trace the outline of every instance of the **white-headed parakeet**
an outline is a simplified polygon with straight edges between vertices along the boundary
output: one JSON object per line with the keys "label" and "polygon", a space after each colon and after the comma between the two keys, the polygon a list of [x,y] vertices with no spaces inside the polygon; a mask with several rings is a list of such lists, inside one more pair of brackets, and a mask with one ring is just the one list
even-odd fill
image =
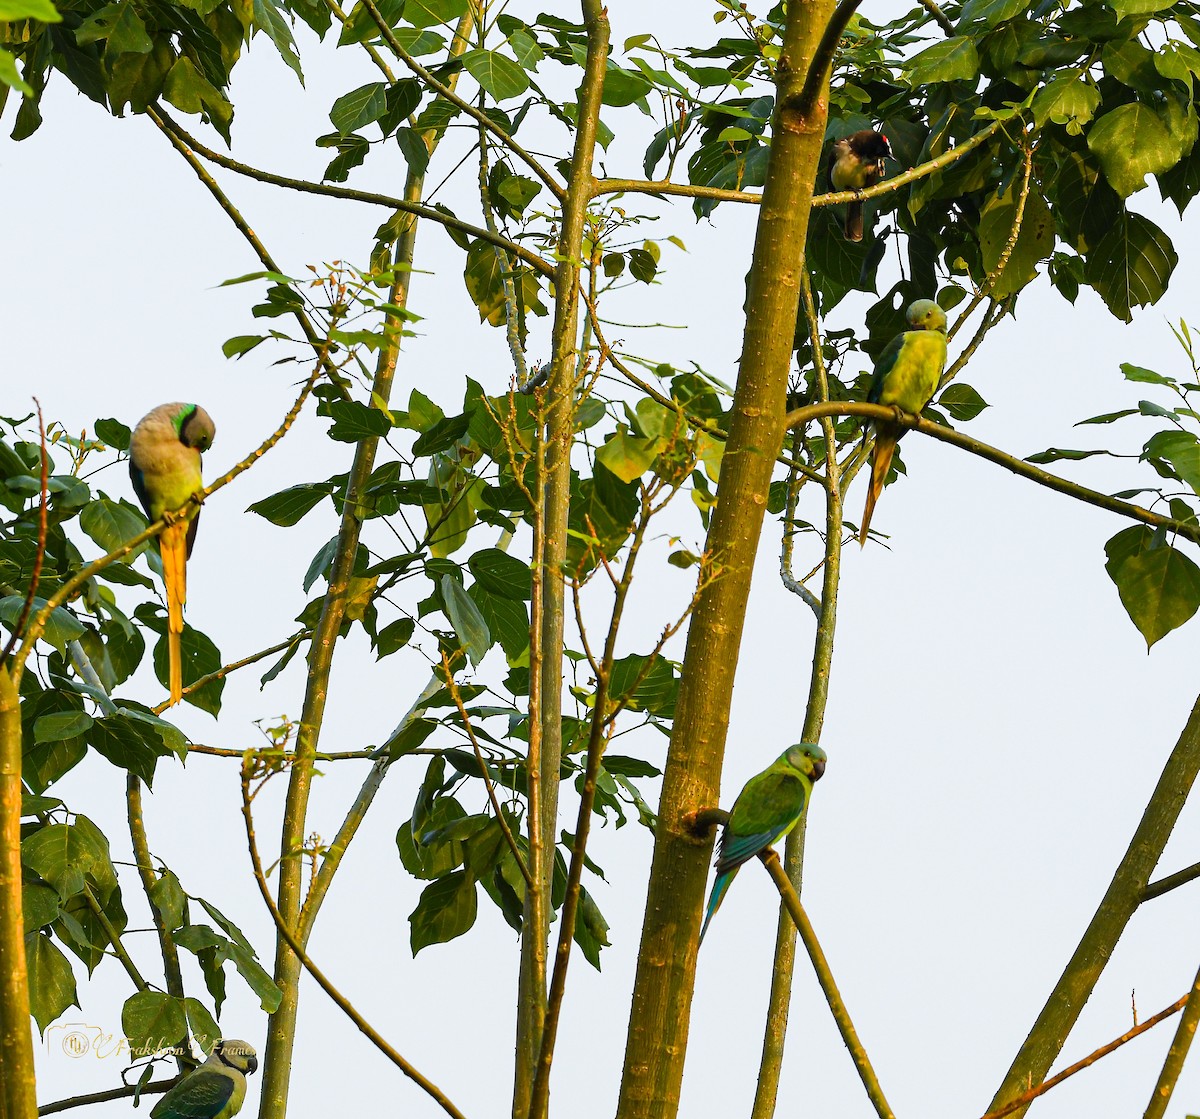
{"label": "white-headed parakeet", "polygon": [[749,780],[736,799],[720,838],[715,866],[717,871],[700,936],[701,943],[710,922],[741,865],[776,843],[795,827],[804,814],[814,782],[822,776],[827,760],[824,751],[817,745],[801,743],[789,747],[766,769]]}
{"label": "white-headed parakeet", "polygon": [[[201,454],[211,446],[216,429],[206,410],[192,403],[174,402],[158,406],[142,418],[132,433],[129,456],[132,486],[152,523],[178,510],[203,488],[201,473]],[[191,504],[179,520],[169,525],[159,536],[168,610],[169,689],[171,705],[182,698],[182,663],[180,638],[183,631],[183,607],[186,600],[186,563],[193,546],[198,525],[199,507]]]}
{"label": "white-headed parakeet", "polygon": [[[936,392],[947,358],[946,313],[931,299],[922,299],[914,302],[907,308],[906,319],[911,328],[895,337],[881,354],[875,365],[873,382],[868,394],[868,402],[899,408],[903,412],[918,416]],[[876,420],[869,490],[859,532],[860,544],[865,544],[873,512],[888,474],[897,442],[906,430],[902,425]]]}

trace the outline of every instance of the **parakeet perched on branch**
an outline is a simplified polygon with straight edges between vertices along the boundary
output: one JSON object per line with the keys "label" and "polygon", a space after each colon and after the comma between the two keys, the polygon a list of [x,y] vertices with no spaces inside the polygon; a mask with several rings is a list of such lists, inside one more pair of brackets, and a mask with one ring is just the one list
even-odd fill
{"label": "parakeet perched on branch", "polygon": [[[906,413],[918,416],[936,392],[947,357],[946,314],[933,300],[923,299],[910,304],[905,316],[911,329],[896,336],[881,354],[875,366],[874,377],[868,396],[868,402],[895,407]],[[860,545],[865,545],[874,508],[885,483],[897,442],[906,430],[900,425],[878,420],[874,425],[876,438],[872,457],[870,485],[859,533]]]}
{"label": "parakeet perched on branch", "polygon": [[[883,177],[885,170],[884,160],[894,158],[888,139],[883,133],[870,129],[863,129],[839,140],[833,146],[833,161],[830,168],[830,180],[835,191],[861,191],[878,183]],[[863,239],[863,202],[856,200],[847,204],[844,231],[847,240],[857,242]]]}
{"label": "parakeet perched on branch", "polygon": [[749,780],[736,799],[718,844],[717,871],[700,936],[701,943],[710,922],[741,865],[777,842],[794,828],[804,814],[814,782],[822,776],[827,760],[824,751],[817,745],[802,743],[788,748],[766,769]]}
{"label": "parakeet perched on branch", "polygon": [[257,1070],[258,1062],[254,1049],[244,1041],[222,1038],[216,1042],[207,1060],[176,1083],[151,1110],[150,1119],[229,1119],[241,1109],[246,1093],[246,1074]]}
{"label": "parakeet perched on branch", "polygon": [[[135,491],[151,522],[171,515],[202,489],[201,454],[210,447],[216,431],[208,412],[195,404],[175,402],[157,406],[140,421],[132,433],[129,456],[131,478]],[[186,562],[191,553],[198,525],[199,507],[191,504],[178,521],[169,525],[159,536],[168,610],[168,641],[170,704],[178,703],[182,695],[182,665],[180,639],[183,629],[183,607],[186,600]]]}

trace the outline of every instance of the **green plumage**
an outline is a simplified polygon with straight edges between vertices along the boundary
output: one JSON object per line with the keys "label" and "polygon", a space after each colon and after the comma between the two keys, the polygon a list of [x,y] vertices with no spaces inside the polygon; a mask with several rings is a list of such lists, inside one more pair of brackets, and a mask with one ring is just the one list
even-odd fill
{"label": "green plumage", "polygon": [[167,1092],[151,1111],[149,1119],[230,1119],[241,1109],[246,1093],[246,1073],[256,1071],[258,1064],[254,1050],[246,1042],[231,1040],[218,1040],[205,1064],[186,1075]]}
{"label": "green plumage", "polygon": [[[935,394],[947,358],[946,314],[933,300],[917,300],[907,309],[906,318],[911,329],[896,336],[888,345],[877,360],[867,401],[896,408],[908,414],[919,415]],[[876,438],[872,458],[870,486],[860,528],[860,544],[865,544],[873,512],[889,472],[896,445],[906,430],[899,424],[877,421],[874,426]]]}
{"label": "green plumage", "polygon": [[813,784],[824,772],[827,757],[818,745],[802,743],[788,748],[766,769],[749,780],[737,797],[721,836],[715,868],[717,872],[700,936],[701,943],[709,924],[741,864],[772,846],[795,827],[805,812]]}

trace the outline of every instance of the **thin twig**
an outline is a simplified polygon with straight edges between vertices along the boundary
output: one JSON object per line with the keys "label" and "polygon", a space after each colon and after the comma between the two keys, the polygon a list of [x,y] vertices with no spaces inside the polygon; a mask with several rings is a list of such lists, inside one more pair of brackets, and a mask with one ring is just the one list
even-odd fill
{"label": "thin twig", "polygon": [[252,754],[247,752],[241,775],[242,812],[255,881],[279,934],[306,969],[334,1002],[372,1043],[407,1076],[425,1091],[452,1119],[466,1119],[444,1093],[391,1046],[312,961],[285,922],[267,886],[256,841],[251,804],[250,783]]}
{"label": "thin twig", "polygon": [[1185,995],[1170,1006],[1052,1077],[998,1109],[985,1114],[981,1119],[1001,1119],[1025,1107],[1031,1102],[1062,1082],[1183,1009],[1189,998]]}
{"label": "thin twig", "polygon": [[140,1087],[132,1085],[67,1098],[37,1107],[38,1116],[50,1115],[75,1108],[124,1098],[165,1093],[179,1082],[179,1076],[170,1079],[152,1081]]}
{"label": "thin twig", "polygon": [[504,816],[492,783],[487,772],[487,765],[484,758],[452,670],[447,654],[443,652],[442,661],[447,687],[458,710],[478,763],[489,801],[500,829],[528,887],[532,882],[532,876],[518,845]]}
{"label": "thin twig", "polygon": [[560,202],[566,197],[566,190],[536,159],[488,116],[439,80],[404,48],[372,0],[361,0],[364,8],[376,23],[384,40],[393,51],[424,84],[469,116],[499,139],[502,145],[523,161],[543,182]]}
{"label": "thin twig", "polygon": [[[210,162],[248,178],[300,192],[361,202],[413,214],[469,236],[495,245],[511,252],[542,275],[554,276],[554,266],[518,243],[461,220],[444,211],[409,200],[330,184],[312,182],[280,175],[242,163],[208,147],[192,136],[160,108],[157,112],[165,132],[180,152],[194,160],[193,151]],[[243,234],[250,236],[257,249],[261,244],[244,222],[234,221]],[[272,263],[267,265],[273,272],[280,269]],[[223,201],[222,208],[230,212]],[[216,185],[214,179],[210,191]]]}
{"label": "thin twig", "polygon": [[1003,467],[1011,472],[1045,487],[1103,509],[1152,526],[1164,528],[1196,543],[1200,543],[1200,526],[1160,515],[1139,506],[1068,481],[962,433],[922,418],[905,414],[898,416],[895,409],[865,402],[833,401],[801,407],[789,412],[785,418],[785,424],[788,428],[827,416],[856,416],[874,420],[886,420],[949,444]]}
{"label": "thin twig", "polygon": [[[225,678],[233,672],[262,660],[275,653],[283,651],[311,636],[312,630],[306,628],[277,644],[237,661],[227,664],[216,670],[199,678],[184,688],[182,694],[186,695],[202,688],[213,681]],[[169,701],[164,701],[151,710],[156,714],[160,714],[171,705]],[[232,751],[231,756],[241,756],[242,751]]]}
{"label": "thin twig", "polygon": [[1143,903],[1171,891],[1200,877],[1200,861],[1188,867],[1160,879],[1147,885],[1140,899]]}
{"label": "thin twig", "polygon": [[805,911],[774,849],[769,848],[758,855],[775,884],[812,961],[816,975],[844,1042],[854,1062],[867,1093],[880,1119],[894,1119],[894,1114],[883,1093],[864,1047],[858,1037],[837,987],[826,959]]}

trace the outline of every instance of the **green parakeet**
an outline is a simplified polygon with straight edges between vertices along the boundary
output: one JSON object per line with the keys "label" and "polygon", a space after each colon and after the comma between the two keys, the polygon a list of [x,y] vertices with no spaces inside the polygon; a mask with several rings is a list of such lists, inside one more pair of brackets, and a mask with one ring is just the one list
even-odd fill
{"label": "green parakeet", "polygon": [[[175,512],[202,488],[201,453],[210,447],[216,432],[212,419],[204,409],[192,403],[173,402],[156,407],[138,423],[132,434],[129,454],[130,474],[135,491],[151,522]],[[183,629],[183,607],[186,600],[186,560],[190,556],[198,526],[199,508],[193,505],[159,536],[168,610],[168,643],[170,704],[178,703],[182,696],[182,663],[180,639]]]}
{"label": "green parakeet", "polygon": [[[911,304],[906,313],[906,320],[911,328],[895,337],[881,354],[875,366],[874,377],[868,396],[868,402],[895,407],[906,413],[918,415],[930,401],[936,391],[947,357],[946,314],[933,300],[921,299]],[[873,512],[889,471],[897,442],[907,429],[895,423],[877,421],[874,425],[876,437],[872,459],[870,485],[859,533],[860,544],[865,545]]]}
{"label": "green parakeet", "polygon": [[217,1041],[205,1063],[187,1074],[167,1092],[151,1111],[149,1119],[229,1119],[241,1109],[246,1093],[246,1074],[257,1070],[258,1062],[254,1049],[243,1040],[223,1039]]}
{"label": "green parakeet", "polygon": [[766,769],[749,780],[736,799],[720,839],[715,867],[717,871],[700,936],[701,943],[710,922],[741,865],[773,845],[794,828],[804,814],[814,782],[822,776],[827,760],[824,751],[817,745],[801,743],[789,747]]}

